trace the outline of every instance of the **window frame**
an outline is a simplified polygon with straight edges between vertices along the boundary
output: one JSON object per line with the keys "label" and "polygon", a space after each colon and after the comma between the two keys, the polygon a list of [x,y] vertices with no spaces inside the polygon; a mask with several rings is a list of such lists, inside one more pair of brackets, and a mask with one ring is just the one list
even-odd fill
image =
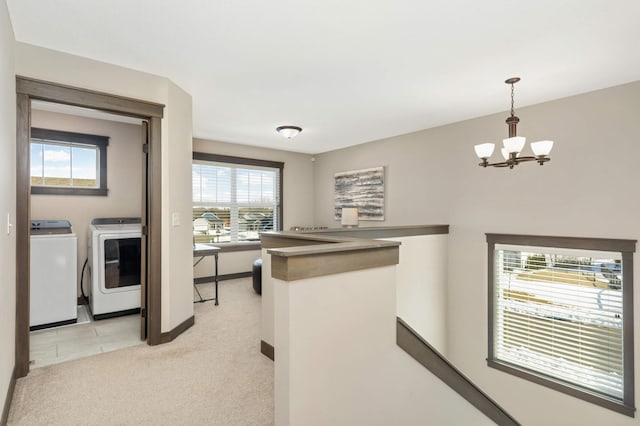
{"label": "window frame", "polygon": [[[265,167],[279,169],[278,183],[279,201],[277,208],[278,217],[277,226],[274,226],[274,231],[282,231],[284,224],[283,208],[284,202],[284,181],[283,176],[284,166],[284,162],[248,158],[231,156],[227,155],[198,152],[193,151],[192,160],[219,163],[226,163],[234,165]],[[250,250],[258,241],[230,241],[215,243],[215,245],[221,247],[234,246],[233,251],[241,251],[243,246]],[[192,211],[194,204],[192,200]]]}
{"label": "window frame", "polygon": [[[487,233],[488,287],[488,347],[487,366],[516,376],[631,417],[634,417],[635,410],[634,389],[634,334],[633,311],[633,257],[637,240],[567,237],[499,234]],[[622,254],[623,296],[623,396],[622,401],[589,391],[552,377],[497,359],[494,353],[494,299],[495,295],[494,288],[495,244],[506,244],[532,247],[533,251],[537,247],[565,249],[576,249],[618,252]]]}
{"label": "window frame", "polygon": [[96,146],[98,150],[99,162],[98,168],[99,174],[99,187],[94,188],[78,187],[60,187],[52,186],[30,185],[31,194],[66,195],[97,196],[108,196],[107,175],[107,148],[109,141],[109,136],[104,136],[40,128],[31,128],[29,144],[30,149],[34,139],[48,140],[62,144],[68,144],[69,148],[76,144],[89,145]]}

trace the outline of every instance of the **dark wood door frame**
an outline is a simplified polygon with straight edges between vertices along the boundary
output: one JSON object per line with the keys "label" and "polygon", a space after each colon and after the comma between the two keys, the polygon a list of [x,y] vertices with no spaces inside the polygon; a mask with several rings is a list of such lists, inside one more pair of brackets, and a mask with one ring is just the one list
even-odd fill
{"label": "dark wood door frame", "polygon": [[164,105],[38,80],[17,76],[16,81],[17,102],[16,145],[16,314],[15,357],[16,377],[25,377],[29,371],[29,320],[30,316],[29,279],[30,205],[30,161],[29,152],[31,117],[31,99],[40,100],[81,107],[86,107],[107,112],[139,118],[149,122],[148,163],[146,173],[146,208],[142,208],[142,221],[143,229],[142,242],[146,255],[142,260],[142,270],[146,279],[147,289],[146,324],[148,345],[161,344],[161,149],[161,120],[163,116]]}

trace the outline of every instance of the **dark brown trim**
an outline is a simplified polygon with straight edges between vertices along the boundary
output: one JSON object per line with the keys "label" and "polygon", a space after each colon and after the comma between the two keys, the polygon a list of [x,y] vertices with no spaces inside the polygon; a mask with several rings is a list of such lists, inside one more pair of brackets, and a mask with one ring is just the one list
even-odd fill
{"label": "dark brown trim", "polygon": [[2,415],[0,418],[0,425],[3,426],[7,425],[9,413],[12,401],[16,383],[17,377],[17,370],[15,366],[12,371],[12,374],[10,378],[9,384],[5,398],[5,401],[3,407]]}
{"label": "dark brown trim", "polygon": [[193,160],[207,161],[223,163],[227,163],[245,165],[264,167],[278,168],[282,170],[284,167],[284,162],[280,162],[248,158],[216,154],[197,152],[193,152]]}
{"label": "dark brown trim", "polygon": [[148,344],[153,345],[162,343],[161,316],[162,309],[161,302],[161,241],[162,231],[161,176],[162,172],[161,165],[161,119],[156,117],[150,117],[149,151],[148,155],[147,180],[148,229],[147,248],[147,332]]}
{"label": "dark brown trim", "polygon": [[108,196],[108,189],[95,188],[65,187],[57,187],[35,186],[31,186],[31,195],[61,195],[84,196]]}
{"label": "dark brown trim", "polygon": [[588,392],[559,381],[551,377],[542,376],[540,373],[530,373],[525,370],[501,361],[488,359],[486,364],[490,367],[509,374],[566,394],[574,397],[634,418],[635,408],[632,406],[627,406],[620,402],[603,396],[598,394]]}
{"label": "dark brown trim", "polygon": [[263,340],[261,340],[261,353],[273,361],[275,360],[275,351],[273,346]]}
{"label": "dark brown trim", "polygon": [[[566,237],[498,234],[487,234],[487,275],[488,301],[487,305],[488,331],[488,337],[487,366],[511,374],[515,376],[592,403],[634,418],[635,411],[634,372],[633,279],[633,253],[635,252],[636,240]],[[496,244],[505,244],[536,247],[566,248],[601,251],[618,252],[622,253],[623,289],[623,364],[624,401],[620,401],[595,392],[584,389],[572,384],[547,375],[496,359],[494,348],[494,303],[495,297],[494,284],[494,257]]]}
{"label": "dark brown trim", "polygon": [[28,95],[30,98],[83,107],[87,107],[122,115],[132,116],[141,118],[156,117],[163,118],[164,105],[151,102],[94,91],[25,77],[17,76],[16,81],[16,89],[17,93]]}
{"label": "dark brown trim", "polygon": [[38,139],[71,143],[76,144],[96,146],[100,148],[104,148],[108,146],[110,137],[106,136],[89,134],[74,132],[55,130],[31,127],[31,139]]}
{"label": "dark brown trim", "polygon": [[29,290],[30,274],[29,246],[30,218],[30,146],[31,102],[27,94],[17,94],[16,124],[17,128],[16,140],[16,300],[15,364],[17,378],[27,376],[29,370],[29,342],[30,296]]}
{"label": "dark brown trim", "polygon": [[31,194],[66,195],[97,196],[108,196],[107,169],[107,148],[109,141],[109,136],[95,135],[73,132],[36,128],[31,128],[31,139],[39,139],[47,141],[56,141],[74,144],[89,145],[97,147],[99,151],[99,179],[100,187],[96,188],[68,187],[31,186]]}
{"label": "dark brown trim", "polygon": [[[252,271],[248,271],[246,272],[234,273],[221,275],[217,277],[218,282],[236,279],[243,278],[252,277]],[[215,282],[216,276],[207,276],[205,277],[194,278],[194,284],[201,284]]]}
{"label": "dark brown trim", "polygon": [[284,163],[280,163],[283,165],[280,167],[279,178],[279,194],[278,213],[277,220],[274,224],[274,231],[282,231],[284,228],[284,218],[283,214],[284,198],[284,170],[283,172],[284,167]]}
{"label": "dark brown trim", "polygon": [[181,334],[195,324],[195,318],[192,314],[192,316],[188,318],[170,331],[162,333],[160,337],[160,344],[168,343],[174,340]]}
{"label": "dark brown trim", "polygon": [[591,250],[629,252],[635,252],[635,247],[637,240],[615,239],[593,238],[547,236],[525,235],[496,234],[486,233],[487,244],[505,244],[546,247],[567,248]]}
{"label": "dark brown trim", "polygon": [[[624,404],[627,408],[630,407],[635,411],[635,388],[634,381],[635,377],[634,364],[634,336],[633,291],[634,284],[633,261],[633,252],[623,252],[622,257],[622,264],[631,267],[624,267],[623,272],[623,304],[624,320],[623,339],[624,393]],[[627,415],[634,417],[633,413]]]}
{"label": "dark brown trim", "polygon": [[[148,267],[149,263],[148,254],[148,247],[149,243],[148,232],[141,232],[141,245],[140,247],[141,269],[140,282],[140,339],[144,341],[148,341],[148,334],[149,328],[147,319],[148,309],[148,282],[149,274]],[[150,129],[150,120],[142,120],[140,129],[141,133],[140,138],[142,154],[141,169],[148,172],[149,168],[149,159]],[[143,184],[141,188],[141,200],[140,223],[148,224],[149,210],[149,196],[148,173],[143,176]]]}
{"label": "dark brown trim", "polygon": [[418,362],[485,415],[499,425],[504,426],[519,425],[519,423],[500,406],[455,367],[442,355],[401,319],[397,317],[397,345],[405,351]]}

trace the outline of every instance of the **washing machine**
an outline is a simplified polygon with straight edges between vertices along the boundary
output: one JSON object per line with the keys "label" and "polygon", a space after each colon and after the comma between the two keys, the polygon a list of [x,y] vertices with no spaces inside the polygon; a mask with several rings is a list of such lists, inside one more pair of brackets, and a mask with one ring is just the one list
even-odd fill
{"label": "washing machine", "polygon": [[111,317],[136,313],[140,311],[141,289],[141,229],[140,218],[97,218],[92,220],[89,230],[88,241],[88,262],[90,278],[89,304],[93,318],[97,320]]}
{"label": "washing machine", "polygon": [[30,329],[34,330],[68,324],[77,322],[77,237],[72,231],[70,222],[66,220],[32,220],[30,234]]}

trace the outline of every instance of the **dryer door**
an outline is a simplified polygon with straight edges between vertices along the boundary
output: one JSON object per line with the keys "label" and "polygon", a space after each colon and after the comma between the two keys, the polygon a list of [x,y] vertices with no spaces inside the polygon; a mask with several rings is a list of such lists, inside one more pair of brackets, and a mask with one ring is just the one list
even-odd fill
{"label": "dryer door", "polygon": [[104,290],[108,292],[113,291],[124,290],[128,287],[135,286],[140,286],[141,279],[140,270],[141,255],[140,248],[141,237],[135,237],[131,238],[115,238],[103,240],[104,266]]}

